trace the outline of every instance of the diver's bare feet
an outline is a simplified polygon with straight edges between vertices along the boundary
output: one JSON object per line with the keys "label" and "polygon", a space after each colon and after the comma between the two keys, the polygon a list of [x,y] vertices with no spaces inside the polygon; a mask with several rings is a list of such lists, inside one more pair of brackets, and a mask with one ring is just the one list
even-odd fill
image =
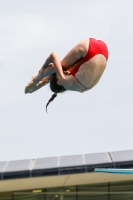
{"label": "diver's bare feet", "polygon": [[32,90],[38,82],[38,79],[37,81],[36,76],[33,76],[31,81],[29,82],[25,88],[25,94],[33,92],[32,91]]}

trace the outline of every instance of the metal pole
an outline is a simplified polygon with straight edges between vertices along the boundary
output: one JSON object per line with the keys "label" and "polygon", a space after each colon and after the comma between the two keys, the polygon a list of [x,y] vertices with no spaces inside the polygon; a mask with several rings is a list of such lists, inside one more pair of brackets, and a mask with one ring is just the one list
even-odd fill
{"label": "metal pole", "polygon": [[76,186],[76,200],[78,200],[78,186]]}
{"label": "metal pole", "polygon": [[110,200],[110,183],[108,183],[108,200]]}
{"label": "metal pole", "polygon": [[63,200],[64,198],[63,194],[63,190],[61,188],[60,193],[61,191],[60,196],[60,200]]}

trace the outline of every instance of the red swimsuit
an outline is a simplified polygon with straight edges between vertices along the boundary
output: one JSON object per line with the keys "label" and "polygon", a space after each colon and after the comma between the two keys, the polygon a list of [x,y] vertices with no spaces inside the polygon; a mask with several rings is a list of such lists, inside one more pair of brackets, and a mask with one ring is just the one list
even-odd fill
{"label": "red swimsuit", "polygon": [[72,68],[75,68],[71,70],[72,69],[68,70],[71,72],[71,76],[72,74],[74,77],[77,72],[80,66],[87,61],[88,61],[96,55],[98,54],[102,54],[103,55],[108,59],[108,50],[106,45],[103,41],[94,39],[95,38],[90,38],[90,42],[89,44],[88,51],[85,57],[73,66]]}
{"label": "red swimsuit", "polygon": [[70,73],[70,75],[66,76],[66,81],[67,87],[65,87],[66,89],[76,91],[83,92],[87,90],[88,90],[88,86],[87,88],[88,82],[88,73],[84,67],[81,67],[84,63],[88,61],[96,55],[99,54],[101,54],[106,57],[107,60],[108,58],[108,50],[106,45],[103,41],[90,38],[89,46],[88,47],[88,51],[85,57],[83,58],[73,66],[69,69]]}

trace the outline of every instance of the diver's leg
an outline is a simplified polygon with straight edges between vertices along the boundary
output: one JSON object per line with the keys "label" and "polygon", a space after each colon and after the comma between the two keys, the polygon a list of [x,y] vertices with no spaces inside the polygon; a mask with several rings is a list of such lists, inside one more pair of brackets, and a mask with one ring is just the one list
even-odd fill
{"label": "diver's leg", "polygon": [[36,84],[34,88],[31,88],[33,89],[28,92],[27,91],[25,88],[25,93],[32,93],[36,91],[42,87],[48,84],[50,81],[52,77],[53,76],[48,76],[44,78],[37,84]]}
{"label": "diver's leg", "polygon": [[41,69],[40,69],[38,74],[33,77],[30,82],[26,85],[25,89],[25,93],[32,93],[33,88],[44,78],[51,75],[52,74],[56,72],[55,69],[54,65],[53,64],[49,64],[46,68],[45,65],[46,64],[44,64]]}
{"label": "diver's leg", "polygon": [[63,68],[63,70],[67,70],[75,64],[84,57],[85,57],[88,51],[89,39],[89,38],[86,39],[80,42],[69,51],[65,57],[61,60],[61,64]]}

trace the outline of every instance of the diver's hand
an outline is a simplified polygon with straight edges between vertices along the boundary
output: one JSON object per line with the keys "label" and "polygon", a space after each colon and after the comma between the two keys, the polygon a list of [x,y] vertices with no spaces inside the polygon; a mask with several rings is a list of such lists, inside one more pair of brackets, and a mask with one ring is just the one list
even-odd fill
{"label": "diver's hand", "polygon": [[66,75],[70,75],[70,71],[68,70],[66,71],[64,71],[65,76]]}

